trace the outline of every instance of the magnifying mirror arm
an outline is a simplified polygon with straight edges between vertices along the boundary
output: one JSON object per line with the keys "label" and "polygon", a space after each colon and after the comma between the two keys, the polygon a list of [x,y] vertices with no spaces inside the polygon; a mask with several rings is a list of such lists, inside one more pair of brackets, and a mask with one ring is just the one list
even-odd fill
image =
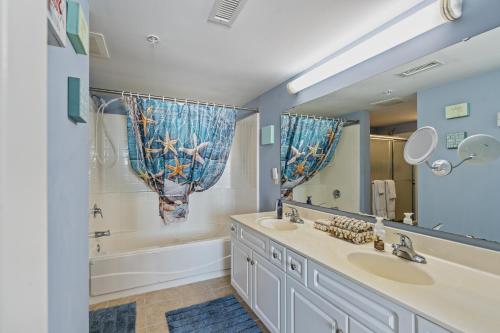
{"label": "magnifying mirror arm", "polygon": [[432,164],[428,161],[425,161],[425,163],[432,171],[435,175],[440,176],[445,176],[451,173],[453,169],[457,168],[465,162],[474,159],[476,156],[473,154],[459,162],[458,164],[454,165],[452,164],[447,160],[442,159],[434,161]]}
{"label": "magnifying mirror arm", "polygon": [[473,159],[477,156],[473,154],[468,157],[464,159],[457,164],[452,167],[455,168],[456,168],[463,164],[465,162]]}

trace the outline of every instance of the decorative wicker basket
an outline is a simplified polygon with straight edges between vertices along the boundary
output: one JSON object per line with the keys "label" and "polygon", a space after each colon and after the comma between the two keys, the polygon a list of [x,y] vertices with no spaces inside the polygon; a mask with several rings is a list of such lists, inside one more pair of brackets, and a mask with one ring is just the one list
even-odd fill
{"label": "decorative wicker basket", "polygon": [[331,236],[348,241],[355,244],[362,244],[374,241],[373,240],[373,226],[371,223],[349,217],[337,215],[333,215],[328,220],[324,219],[316,220],[314,226],[317,229],[329,232]]}

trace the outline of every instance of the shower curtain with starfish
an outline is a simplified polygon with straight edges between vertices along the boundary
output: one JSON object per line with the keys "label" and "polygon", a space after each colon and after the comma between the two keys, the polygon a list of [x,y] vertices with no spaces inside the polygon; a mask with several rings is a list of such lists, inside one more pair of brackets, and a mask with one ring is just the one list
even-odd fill
{"label": "shower curtain with starfish", "polygon": [[183,221],[187,218],[189,211],[189,195],[193,192],[200,192],[208,189],[218,181],[224,170],[233,140],[235,130],[236,110],[211,105],[183,103],[137,97],[124,97],[125,103],[128,107],[128,140],[129,158],[132,168],[143,181],[159,195],[159,213],[165,223]]}
{"label": "shower curtain with starfish", "polygon": [[293,188],[305,182],[310,179],[330,163],[335,153],[337,145],[341,137],[343,126],[343,122],[338,119],[323,119],[297,115],[289,115],[283,114],[281,117],[281,148],[280,153],[281,183],[282,193],[285,198],[291,198]]}

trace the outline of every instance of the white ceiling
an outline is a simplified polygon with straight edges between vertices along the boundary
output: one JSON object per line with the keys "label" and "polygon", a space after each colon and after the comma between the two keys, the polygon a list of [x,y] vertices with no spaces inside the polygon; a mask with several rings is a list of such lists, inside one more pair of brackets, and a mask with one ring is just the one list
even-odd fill
{"label": "white ceiling", "polygon": [[[416,109],[415,92],[491,70],[500,68],[500,27],[474,37],[467,41],[456,44],[414,61],[335,92],[323,97],[296,107],[292,112],[296,113],[311,114],[327,116],[337,116],[356,111],[367,110],[371,112],[370,120],[379,126],[391,125],[416,119]],[[445,65],[407,78],[402,78],[396,75],[408,69],[425,64],[436,59]],[[389,98],[401,98],[406,102],[388,107],[373,106],[370,103]],[[389,97],[384,93],[392,89],[392,93]]]}
{"label": "white ceiling", "polygon": [[[110,59],[91,58],[91,86],[95,87],[148,93],[181,98],[190,98],[232,104],[243,104],[247,102],[309,67],[347,44],[422,1],[418,0],[256,0],[247,1],[231,29],[207,21],[214,0],[90,0],[90,30],[105,34],[111,56]],[[162,42],[154,49],[144,40],[147,34],[158,34]]]}
{"label": "white ceiling", "polygon": [[370,127],[378,127],[417,121],[417,102],[416,95],[412,96],[413,97],[408,97],[406,101],[402,103],[384,107],[375,108],[370,114]]}

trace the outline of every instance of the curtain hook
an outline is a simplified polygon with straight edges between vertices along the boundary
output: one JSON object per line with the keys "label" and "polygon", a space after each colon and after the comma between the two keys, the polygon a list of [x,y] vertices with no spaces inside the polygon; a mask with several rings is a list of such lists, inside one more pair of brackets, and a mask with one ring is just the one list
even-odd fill
{"label": "curtain hook", "polygon": [[124,91],[122,91],[121,96],[123,100],[124,97]]}
{"label": "curtain hook", "polygon": [[151,100],[151,94],[148,95],[148,100]]}
{"label": "curtain hook", "polygon": [[174,103],[177,104],[177,98],[174,98]]}

